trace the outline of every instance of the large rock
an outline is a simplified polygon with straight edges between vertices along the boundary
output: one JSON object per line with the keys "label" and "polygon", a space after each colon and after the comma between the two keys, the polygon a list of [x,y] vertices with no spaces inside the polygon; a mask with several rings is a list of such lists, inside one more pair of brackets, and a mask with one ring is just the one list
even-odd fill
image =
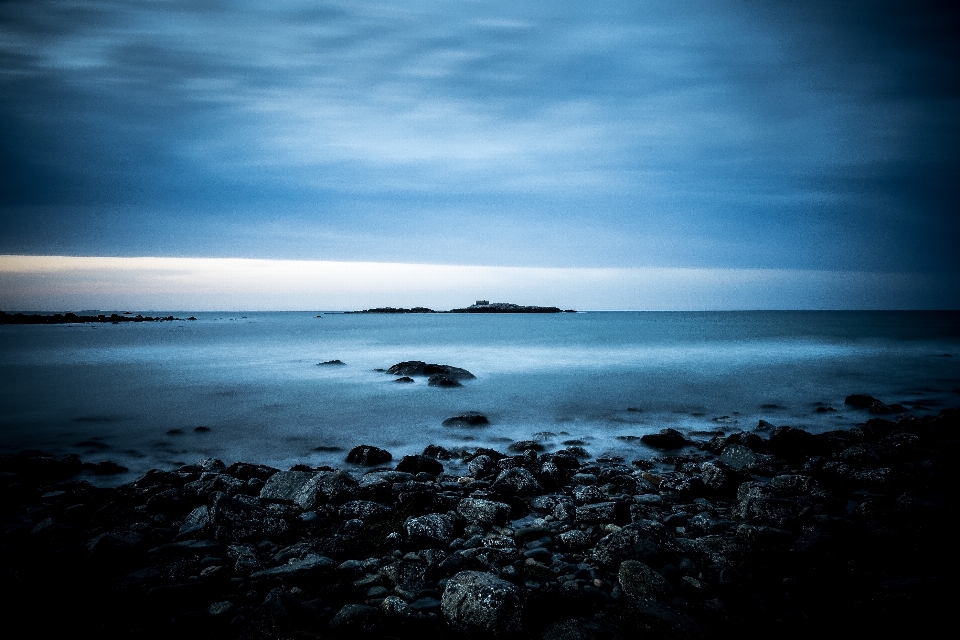
{"label": "large rock", "polygon": [[517,467],[505,470],[500,473],[490,488],[495,492],[507,495],[533,495],[545,493],[543,487],[539,484],[534,476],[528,471],[522,467]]}
{"label": "large rock", "polygon": [[511,512],[511,506],[507,504],[490,500],[470,498],[464,498],[459,503],[457,510],[467,521],[485,524],[500,524],[505,523]]}
{"label": "large rock", "polygon": [[428,514],[420,517],[408,518],[405,523],[405,528],[409,542],[418,547],[425,547],[430,546],[438,548],[445,547],[453,537],[454,529],[451,518],[445,515],[433,514]]}
{"label": "large rock", "polygon": [[315,479],[317,475],[315,472],[295,471],[281,471],[271,475],[266,482],[260,492],[260,500],[264,502],[276,502],[290,504],[296,504],[298,495],[310,481]]}
{"label": "large rock", "polygon": [[346,462],[351,463],[369,466],[374,466],[388,462],[393,459],[391,453],[383,449],[375,446],[367,445],[360,445],[353,448],[347,455]]}
{"label": "large rock", "polygon": [[648,434],[641,437],[641,442],[651,447],[661,449],[678,449],[690,443],[678,430],[667,428],[655,434]]}
{"label": "large rock", "polygon": [[466,412],[443,420],[442,425],[449,427],[478,427],[490,425],[489,419],[483,414],[476,412]]}
{"label": "large rock", "polygon": [[429,364],[422,361],[404,361],[391,366],[386,372],[390,374],[400,376],[424,376],[429,377],[435,375],[442,375],[455,380],[474,379],[475,377],[472,373],[464,369],[443,364]]}
{"label": "large rock", "polygon": [[628,524],[620,530],[609,534],[597,542],[591,554],[594,559],[604,565],[618,565],[625,560],[637,560],[649,563],[654,562],[661,550],[660,540],[651,532],[645,530],[637,524]]}
{"label": "large rock", "polygon": [[441,610],[448,623],[455,629],[461,632],[483,634],[495,637],[504,637],[519,633],[522,629],[521,617],[522,611],[521,592],[513,584],[487,573],[472,571],[463,571],[449,579],[444,590],[441,603]]}
{"label": "large rock", "polygon": [[437,459],[424,455],[409,455],[403,457],[396,467],[397,471],[413,474],[424,472],[432,476],[436,476],[444,471],[443,465]]}
{"label": "large rock", "polygon": [[663,576],[644,563],[634,560],[627,560],[621,563],[618,574],[620,584],[625,593],[634,598],[652,597],[659,598],[664,598],[672,592],[672,587]]}

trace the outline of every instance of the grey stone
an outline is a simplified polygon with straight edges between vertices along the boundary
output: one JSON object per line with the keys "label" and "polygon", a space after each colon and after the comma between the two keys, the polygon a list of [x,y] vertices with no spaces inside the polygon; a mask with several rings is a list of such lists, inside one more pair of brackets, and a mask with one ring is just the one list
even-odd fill
{"label": "grey stone", "polygon": [[724,448],[720,455],[719,460],[733,468],[739,470],[757,461],[757,456],[753,451],[746,447],[741,445],[731,444]]}
{"label": "grey stone", "polygon": [[315,480],[317,476],[315,472],[295,471],[281,471],[272,475],[266,482],[260,492],[260,499],[264,502],[277,502],[295,505],[298,495],[311,480]]}
{"label": "grey stone", "polygon": [[653,561],[660,551],[660,540],[651,532],[646,530],[638,523],[632,523],[625,526],[620,530],[609,534],[598,541],[590,555],[597,561],[605,565],[619,565],[622,561],[630,559],[649,562]]}
{"label": "grey stone", "polygon": [[664,598],[672,592],[672,588],[663,576],[644,563],[634,560],[627,560],[621,563],[618,574],[619,583],[626,594],[634,598],[649,597]]}
{"label": "grey stone", "polygon": [[464,498],[458,504],[457,511],[467,520],[471,522],[476,522],[484,524],[502,524],[507,520],[511,512],[511,507],[507,504],[484,499]]}
{"label": "grey stone", "polygon": [[336,563],[328,557],[312,554],[303,559],[293,559],[287,564],[256,572],[251,575],[251,579],[257,579],[277,577],[296,577],[305,576],[312,573],[326,571],[334,567]]}
{"label": "grey stone", "polygon": [[576,521],[590,524],[611,522],[615,519],[616,509],[616,503],[612,502],[603,502],[599,503],[582,505],[577,506],[575,510],[575,517]]}
{"label": "grey stone", "polygon": [[516,467],[502,471],[492,485],[491,489],[495,492],[508,495],[534,495],[544,493],[544,490],[531,473],[522,467]]}
{"label": "grey stone", "polygon": [[505,637],[522,631],[521,619],[522,607],[521,594],[518,588],[506,581],[487,573],[472,571],[463,571],[449,579],[444,590],[441,602],[442,613],[450,625],[458,631],[469,633],[482,633],[494,637]]}
{"label": "grey stone", "polygon": [[366,519],[386,516],[392,513],[392,509],[382,504],[373,501],[358,500],[345,503],[339,507],[338,512],[341,518],[345,520],[350,519]]}
{"label": "grey stone", "polygon": [[428,514],[423,516],[408,518],[405,523],[406,534],[411,544],[422,546],[438,545],[444,547],[453,539],[454,529],[453,524],[447,515]]}

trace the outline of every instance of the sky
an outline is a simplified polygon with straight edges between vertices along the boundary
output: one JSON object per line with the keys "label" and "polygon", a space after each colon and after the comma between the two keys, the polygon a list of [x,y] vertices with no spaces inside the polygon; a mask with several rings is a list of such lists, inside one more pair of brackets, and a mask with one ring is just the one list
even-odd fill
{"label": "sky", "polygon": [[351,308],[355,306],[462,306],[478,298],[579,308],[960,308],[960,155],[960,11],[955,2],[881,0],[549,2],[437,1],[370,2],[114,0],[0,0],[0,309],[141,308]]}

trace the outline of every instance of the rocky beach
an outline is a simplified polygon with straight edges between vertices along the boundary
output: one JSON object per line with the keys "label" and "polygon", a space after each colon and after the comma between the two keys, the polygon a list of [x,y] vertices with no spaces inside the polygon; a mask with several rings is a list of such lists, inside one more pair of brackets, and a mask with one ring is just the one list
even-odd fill
{"label": "rocky beach", "polygon": [[45,638],[64,632],[113,638],[433,638],[490,637],[594,640],[624,638],[808,637],[814,633],[886,636],[925,633],[948,621],[958,560],[956,550],[958,409],[911,416],[868,396],[850,396],[847,403],[863,412],[863,422],[851,428],[820,433],[762,422],[753,429],[690,433],[669,429],[642,437],[652,455],[638,460],[595,457],[574,439],[547,453],[536,437],[497,450],[480,447],[454,450],[432,445],[398,460],[386,449],[362,444],[349,452],[341,468],[298,466],[284,470],[246,461],[230,465],[213,458],[171,469],[156,469],[120,487],[97,488],[84,475],[116,470],[83,463],[77,456],[27,451],[0,458],[3,526],[0,544],[4,619]]}

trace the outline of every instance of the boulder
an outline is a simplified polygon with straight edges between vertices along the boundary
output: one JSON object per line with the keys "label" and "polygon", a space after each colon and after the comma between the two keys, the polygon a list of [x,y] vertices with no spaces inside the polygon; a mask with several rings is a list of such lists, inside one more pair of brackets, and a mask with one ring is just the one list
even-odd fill
{"label": "boulder", "polygon": [[347,456],[346,462],[368,466],[375,466],[392,460],[392,454],[384,449],[375,446],[367,445],[359,445],[350,450]]}
{"label": "boulder", "polygon": [[467,412],[445,419],[442,423],[443,426],[452,427],[480,427],[490,425],[488,417],[478,412]]}
{"label": "boulder", "polygon": [[505,637],[520,633],[522,629],[521,617],[522,611],[521,593],[516,586],[491,574],[474,571],[463,571],[449,579],[444,590],[441,602],[441,609],[444,617],[455,630],[466,633],[482,634],[493,637]]}
{"label": "boulder", "polygon": [[409,455],[403,457],[396,467],[397,471],[413,474],[424,472],[432,476],[436,476],[443,472],[444,468],[442,464],[434,458],[423,455]]}
{"label": "boulder", "polygon": [[655,434],[648,434],[641,437],[641,442],[651,447],[659,449],[676,449],[681,448],[690,442],[678,431],[674,429],[666,428]]}
{"label": "boulder", "polygon": [[544,490],[531,473],[522,467],[515,467],[515,468],[504,470],[498,476],[491,487],[494,492],[509,495],[534,495],[544,493]]}
{"label": "boulder", "polygon": [[387,371],[388,374],[400,376],[425,376],[442,375],[455,380],[473,379],[476,377],[472,373],[464,369],[443,364],[429,364],[422,361],[404,361],[391,366]]}
{"label": "boulder", "polygon": [[483,524],[501,524],[505,523],[511,512],[511,506],[505,503],[482,499],[470,498],[463,498],[458,505],[457,510],[466,520]]}
{"label": "boulder", "polygon": [[618,574],[618,578],[622,589],[631,597],[636,598],[650,597],[659,598],[664,598],[672,592],[672,587],[663,576],[644,563],[634,560],[627,560],[621,563]]}
{"label": "boulder", "polygon": [[405,523],[406,534],[410,544],[422,548],[428,547],[445,548],[453,538],[454,526],[449,516],[436,514],[428,514],[423,516],[408,518]]}

